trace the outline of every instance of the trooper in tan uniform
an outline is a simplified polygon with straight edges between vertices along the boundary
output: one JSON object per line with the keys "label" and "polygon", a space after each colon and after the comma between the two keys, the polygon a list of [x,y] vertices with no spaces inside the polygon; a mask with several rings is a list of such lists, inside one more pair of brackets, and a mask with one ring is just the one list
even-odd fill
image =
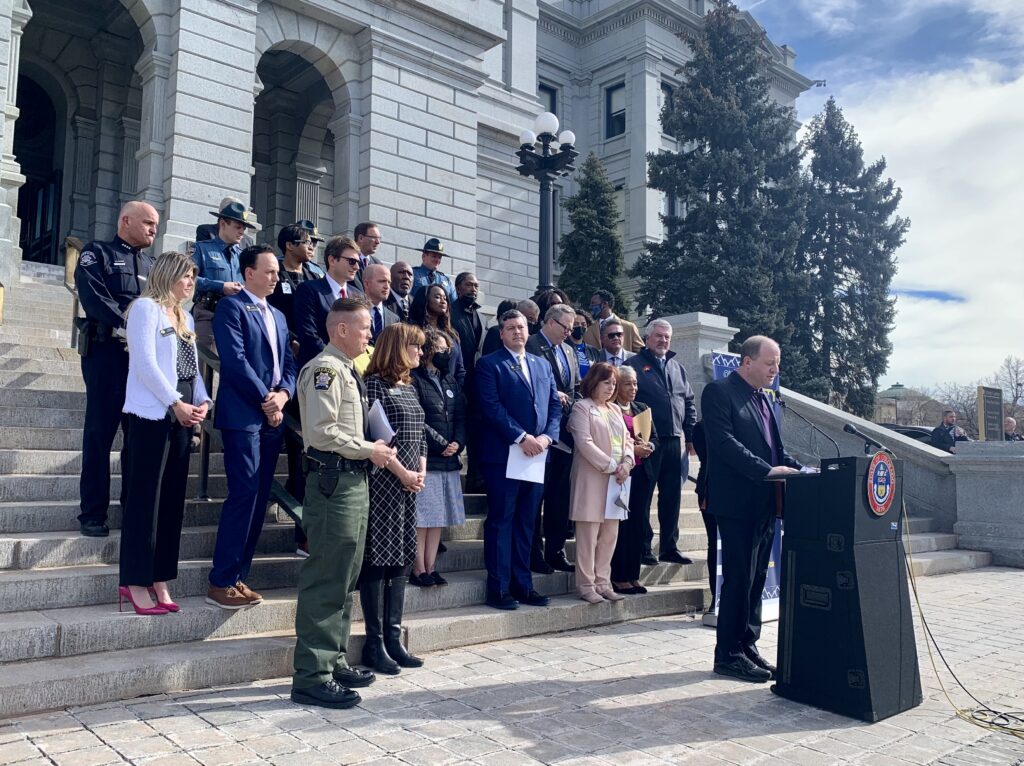
{"label": "trooper in tan uniform", "polygon": [[366,431],[367,413],[366,395],[361,376],[353,369],[353,360],[365,351],[372,332],[368,304],[360,298],[340,298],[333,303],[326,320],[329,344],[301,370],[296,389],[303,427],[307,477],[302,523],[309,536],[309,557],[304,561],[299,575],[292,702],[332,708],[348,708],[360,703],[360,695],[351,688],[369,685],[376,679],[372,672],[348,667],[346,657],[351,617],[352,595],[362,563],[369,508],[367,474],[372,466],[385,467],[397,453],[383,441],[369,441]]}

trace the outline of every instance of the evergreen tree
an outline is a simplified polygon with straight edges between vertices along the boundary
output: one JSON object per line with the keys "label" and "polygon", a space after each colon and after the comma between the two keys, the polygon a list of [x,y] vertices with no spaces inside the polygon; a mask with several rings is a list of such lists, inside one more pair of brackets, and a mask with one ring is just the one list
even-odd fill
{"label": "evergreen tree", "polygon": [[568,211],[572,230],[560,237],[558,261],[561,267],[558,284],[579,305],[586,305],[597,289],[609,290],[614,296],[617,310],[624,317],[628,309],[628,305],[618,285],[618,281],[624,270],[622,243],[616,228],[620,216],[614,196],[614,188],[608,179],[604,166],[593,152],[584,162],[577,177],[578,192],[563,201],[563,207]]}
{"label": "evergreen tree", "polygon": [[806,222],[797,255],[798,271],[811,277],[810,294],[788,296],[787,321],[795,328],[792,343],[810,364],[809,379],[819,387],[824,380],[828,402],[866,418],[872,412],[878,379],[886,370],[892,347],[889,337],[896,311],[889,287],[896,270],[895,253],[909,229],[909,220],[895,215],[903,193],[885,176],[886,164],[884,158],[866,166],[859,138],[832,98],[810,124],[803,144],[811,159],[807,183]]}
{"label": "evergreen tree", "polygon": [[724,315],[740,330],[736,343],[753,334],[770,334],[782,343],[787,368],[801,360],[789,357],[780,290],[798,287],[791,265],[801,228],[800,151],[794,137],[795,122],[792,109],[780,105],[771,98],[765,58],[760,48],[761,36],[749,29],[733,3],[723,0],[705,16],[702,32],[687,41],[693,53],[681,70],[683,82],[661,112],[663,129],[678,141],[679,150],[648,155],[649,185],[676,201],[679,209],[663,217],[667,235],[662,242],[649,245],[631,272],[640,282],[638,302],[657,315],[702,311]]}

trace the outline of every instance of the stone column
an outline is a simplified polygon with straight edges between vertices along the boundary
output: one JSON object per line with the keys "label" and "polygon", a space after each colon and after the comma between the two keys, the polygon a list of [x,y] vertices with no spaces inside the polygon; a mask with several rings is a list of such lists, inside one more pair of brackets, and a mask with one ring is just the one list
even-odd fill
{"label": "stone column", "polygon": [[[179,10],[171,19],[169,36],[174,43],[174,60],[167,77],[163,113],[164,159],[161,178],[163,194],[160,250],[179,249],[195,236],[196,224],[210,222],[209,209],[227,195],[249,199],[252,173],[253,84],[256,80],[256,16],[258,3],[254,0],[235,0],[213,4],[206,0],[179,0]],[[212,68],[204,47],[198,50],[189,45],[176,45],[177,40],[192,39],[194,35],[226,43],[216,46],[218,61]]]}
{"label": "stone column", "polygon": [[[352,112],[350,103],[346,105],[337,111],[327,126],[334,138],[334,178],[332,203],[333,211],[333,232],[352,231],[359,222],[360,195],[359,190],[359,142],[364,119]],[[358,84],[351,84],[349,88],[354,88]]]}
{"label": "stone column", "polygon": [[[20,44],[23,31],[32,14],[28,8],[13,7],[9,19],[0,20],[0,38],[6,30],[9,34],[6,61],[6,89],[3,100],[2,151],[0,158],[0,288],[13,284],[17,281],[22,255],[19,243],[20,233],[20,221],[17,217],[17,203],[19,190],[26,180],[13,153],[15,123],[20,113],[16,105],[17,89],[20,66]],[[3,316],[0,302],[0,322]],[[7,30],[2,29],[8,22],[9,26]]]}
{"label": "stone column", "polygon": [[154,50],[147,50],[139,59],[136,69],[142,81],[143,102],[137,155],[137,180],[134,192],[137,197],[153,204],[162,215],[164,199],[163,184],[163,174],[165,155],[165,143],[167,84],[172,57]]}
{"label": "stone column", "polygon": [[74,144],[74,162],[71,170],[73,177],[70,203],[71,207],[69,225],[70,233],[86,241],[90,239],[90,224],[93,193],[93,170],[95,158],[95,145],[97,133],[97,124],[94,120],[77,115],[72,118],[72,132]]}
{"label": "stone column", "polygon": [[684,366],[689,381],[694,391],[698,414],[700,413],[700,395],[705,385],[711,381],[710,364],[710,354],[714,351],[725,351],[739,329],[729,326],[727,317],[701,312],[694,312],[686,314],[664,317],[671,325],[673,329],[671,348],[677,355],[677,360]]}
{"label": "stone column", "polygon": [[140,121],[124,117],[121,120],[122,150],[120,180],[120,194],[122,206],[125,202],[135,199],[139,183],[139,163],[137,157],[140,146]]}
{"label": "stone column", "polygon": [[[379,28],[368,28],[356,38],[360,48],[364,97],[360,105],[363,118],[359,158],[360,218],[377,222],[387,232],[383,258],[389,261],[421,248],[427,233],[447,242],[445,270],[452,275],[473,265],[476,247],[477,117],[478,92],[486,77],[481,69],[472,69],[435,51],[430,57]],[[525,237],[532,241],[536,234],[531,231]]]}

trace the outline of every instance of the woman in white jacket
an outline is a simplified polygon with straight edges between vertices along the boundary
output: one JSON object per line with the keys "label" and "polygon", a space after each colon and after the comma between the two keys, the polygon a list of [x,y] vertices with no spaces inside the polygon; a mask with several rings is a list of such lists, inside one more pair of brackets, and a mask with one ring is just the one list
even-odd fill
{"label": "woman in white jacket", "polygon": [[127,416],[124,453],[129,463],[124,469],[127,491],[121,531],[119,606],[127,599],[138,614],[165,614],[180,610],[169,594],[168,582],[176,578],[193,428],[205,418],[211,402],[199,372],[193,321],[182,305],[193,296],[196,274],[195,264],[187,254],[169,251],[158,257],[150,271],[144,292],[129,307],[126,326],[129,355],[129,368],[124,412]]}

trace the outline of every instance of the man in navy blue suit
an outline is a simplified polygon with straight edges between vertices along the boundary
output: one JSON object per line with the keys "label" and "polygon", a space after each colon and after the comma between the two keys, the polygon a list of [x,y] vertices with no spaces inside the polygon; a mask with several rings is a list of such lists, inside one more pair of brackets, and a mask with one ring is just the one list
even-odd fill
{"label": "man in navy blue suit", "polygon": [[283,438],[283,406],[295,392],[296,368],[288,343],[288,327],[284,315],[266,302],[278,282],[278,262],[270,246],[258,245],[244,249],[238,259],[244,282],[241,292],[218,301],[213,326],[221,366],[214,421],[222,436],[228,491],[221,513],[206,602],[229,610],[260,603],[263,598],[245,584],[266,513],[267,503]]}
{"label": "man in navy blue suit", "polygon": [[775,666],[759,654],[756,644],[761,632],[761,601],[774,536],[776,515],[781,508],[782,486],[764,479],[780,479],[797,472],[802,466],[786,452],[772,406],[764,393],[778,374],[781,355],[778,343],[764,336],[751,336],[741,345],[741,365],[730,376],[707,384],[701,398],[707,454],[707,504],[717,521],[722,545],[723,579],[719,607],[713,672],[751,682],[765,682],[774,677]]}
{"label": "man in navy blue suit", "polygon": [[338,298],[362,296],[362,291],[349,281],[357,275],[360,265],[358,245],[350,238],[345,236],[336,236],[329,239],[325,247],[325,264],[327,273],[324,279],[310,280],[302,283],[295,290],[292,319],[294,325],[291,329],[297,337],[299,344],[297,367],[301,369],[309,360],[318,355],[329,341],[326,328],[326,320],[331,307]]}
{"label": "man in navy blue suit", "polygon": [[528,333],[526,318],[518,310],[510,310],[500,317],[500,336],[503,347],[480,359],[475,368],[477,398],[484,423],[481,433],[480,460],[487,489],[488,513],[484,525],[485,564],[487,569],[487,604],[498,609],[517,609],[520,602],[544,607],[550,600],[533,589],[530,560],[534,525],[544,486],[540,483],[506,479],[506,468],[510,449],[521,449],[526,456],[533,457],[545,452],[558,437],[561,407],[553,374],[547,360],[524,351]]}

